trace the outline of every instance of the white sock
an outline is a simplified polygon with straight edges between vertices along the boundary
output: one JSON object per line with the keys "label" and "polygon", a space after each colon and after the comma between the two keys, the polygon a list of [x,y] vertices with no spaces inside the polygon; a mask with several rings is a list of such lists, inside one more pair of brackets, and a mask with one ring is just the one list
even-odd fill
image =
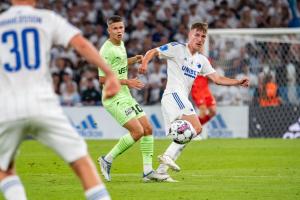
{"label": "white sock", "polygon": [[109,154],[107,154],[104,158],[107,162],[112,163],[113,161],[113,157]]}
{"label": "white sock", "polygon": [[0,183],[0,187],[3,193],[6,200],[27,200],[26,195],[23,184],[22,184],[20,179],[18,176],[14,175],[13,176],[9,176],[3,179]]}
{"label": "white sock", "polygon": [[86,191],[85,190],[85,195],[87,200],[111,200],[111,199],[108,192],[105,187],[104,184],[100,184],[102,185],[98,185],[91,188]]}
{"label": "white sock", "polygon": [[[164,154],[165,155],[167,155],[170,156],[175,162],[177,159],[180,155],[182,151],[186,145],[187,144],[180,144],[173,142],[172,142],[167,149]],[[160,164],[158,168],[157,167],[157,172],[160,173],[167,173],[167,171],[169,167],[168,166],[164,164]]]}
{"label": "white sock", "polygon": [[151,172],[152,170],[153,172],[152,164],[144,164],[143,166],[143,170],[145,175]]}
{"label": "white sock", "polygon": [[167,149],[164,154],[165,155],[167,155],[171,157],[174,161],[178,158],[185,146],[185,144],[180,144],[173,142],[172,142]]}

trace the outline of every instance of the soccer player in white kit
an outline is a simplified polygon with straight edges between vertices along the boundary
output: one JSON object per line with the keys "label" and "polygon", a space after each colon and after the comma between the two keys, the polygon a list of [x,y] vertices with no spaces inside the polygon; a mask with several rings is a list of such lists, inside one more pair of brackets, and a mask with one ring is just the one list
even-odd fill
{"label": "soccer player in white kit", "polygon": [[[79,30],[70,24],[64,19],[51,11],[34,8],[36,0],[12,0],[13,6],[5,12],[0,15],[0,187],[6,199],[11,200],[23,200],[27,199],[25,191],[20,179],[15,172],[14,163],[14,158],[20,144],[25,137],[29,134],[45,145],[50,147],[68,163],[80,179],[87,199],[110,200],[110,197],[104,185],[98,175],[96,168],[91,159],[87,151],[86,143],[72,127],[59,104],[58,99],[53,90],[51,76],[48,66],[50,58],[50,49],[53,44],[68,46],[69,44],[76,49],[79,54],[83,56],[92,64],[102,69],[106,75],[106,86],[107,98],[114,95],[120,90],[120,85],[113,73],[98,54],[97,50],[81,35]],[[47,197],[40,197],[41,200]]]}
{"label": "soccer player in white kit", "polygon": [[[188,43],[184,44],[176,42],[172,42],[168,44],[149,50],[146,54],[139,69],[139,73],[146,73],[148,63],[153,57],[158,56],[167,59],[167,85],[161,101],[162,107],[162,112],[166,129],[166,134],[168,134],[168,130],[172,122],[177,119],[182,119],[188,121],[196,131],[197,135],[201,133],[202,128],[192,104],[188,99],[191,88],[195,79],[198,74],[206,76],[218,85],[238,85],[246,87],[249,85],[249,79],[246,77],[240,80],[228,78],[217,74],[206,57],[199,53],[203,47],[207,34],[208,27],[206,23],[197,22],[192,25],[188,34]],[[161,164],[160,165],[157,170],[158,173],[167,174],[168,167],[176,171],[180,171],[180,167],[175,162],[185,146],[185,144],[178,144],[173,141],[164,153],[164,154],[158,157]],[[174,181],[170,176],[166,181]]]}

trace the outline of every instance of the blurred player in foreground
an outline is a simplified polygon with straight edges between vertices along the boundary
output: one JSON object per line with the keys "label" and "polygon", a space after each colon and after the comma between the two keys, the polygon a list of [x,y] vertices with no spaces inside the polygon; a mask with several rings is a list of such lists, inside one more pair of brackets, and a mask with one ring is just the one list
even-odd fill
{"label": "blurred player in foreground", "polygon": [[[25,137],[30,134],[31,136],[52,149],[68,163],[80,179],[85,192],[86,198],[92,200],[109,200],[110,197],[104,185],[99,177],[95,166],[91,160],[87,151],[87,147],[85,142],[72,127],[59,104],[58,98],[53,91],[50,72],[48,67],[50,55],[49,56],[50,49],[53,44],[66,46],[70,45],[75,48],[78,53],[84,57],[92,64],[101,68],[107,76],[105,89],[106,93],[106,97],[111,97],[119,91],[120,87],[119,83],[114,74],[108,67],[93,46],[81,35],[79,30],[70,24],[64,19],[51,11],[34,8],[36,0],[12,0],[13,6],[8,10],[0,15],[0,132],[0,187],[6,199],[11,200],[27,200],[25,191],[20,179],[15,170],[14,158],[17,152],[19,146]],[[40,197],[41,200],[47,197]]]}
{"label": "blurred player in foreground", "polygon": [[[149,50],[146,54],[139,69],[139,73],[146,73],[148,67],[148,63],[153,57],[158,56],[167,59],[167,75],[168,73],[167,81],[167,85],[161,101],[162,105],[162,112],[165,124],[167,135],[171,123],[177,119],[182,119],[188,121],[194,128],[196,133],[200,134],[202,130],[202,127],[191,103],[188,98],[193,83],[198,74],[206,76],[218,85],[238,85],[246,87],[248,86],[249,82],[248,78],[243,78],[240,80],[228,78],[220,75],[214,70],[206,57],[199,53],[205,42],[208,27],[206,23],[197,22],[192,25],[188,34],[188,44],[183,44],[174,42]],[[179,156],[186,144],[178,144],[173,141],[163,155],[159,156],[160,165],[157,170],[159,173],[168,175],[167,172],[168,167],[176,171],[180,171],[180,167],[174,162]],[[174,181],[170,176],[166,181]]]}
{"label": "blurred player in foreground", "polygon": [[[144,112],[137,102],[131,95],[129,88],[141,89],[145,86],[138,78],[128,79],[128,65],[136,63],[140,63],[142,59],[141,54],[131,58],[127,58],[126,49],[122,40],[125,32],[125,26],[121,16],[113,16],[108,19],[107,23],[108,27],[109,39],[105,42],[101,48],[100,53],[111,67],[111,68],[117,75],[121,84],[121,90],[114,98],[103,100],[103,105],[107,111],[111,114],[118,123],[129,131],[129,133],[120,138],[118,143],[113,147],[109,153],[104,156],[99,157],[98,161],[100,165],[101,171],[107,181],[111,181],[110,171],[113,160],[128,149],[140,139],[141,139],[140,148],[143,158],[143,180],[146,181],[154,180],[159,181],[166,179],[167,175],[162,175],[155,172],[152,167],[153,145],[152,127]],[[102,84],[107,78],[100,69],[99,71],[99,79]]]}

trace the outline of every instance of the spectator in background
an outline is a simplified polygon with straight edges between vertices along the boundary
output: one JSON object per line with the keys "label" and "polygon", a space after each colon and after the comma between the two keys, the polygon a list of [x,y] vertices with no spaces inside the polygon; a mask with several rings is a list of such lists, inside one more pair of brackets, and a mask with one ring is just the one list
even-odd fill
{"label": "spectator in background", "polygon": [[160,60],[155,60],[154,64],[153,65],[153,71],[149,76],[149,83],[148,81],[149,87],[149,92],[150,96],[149,100],[149,104],[155,104],[159,102],[160,102],[161,96],[159,95],[163,92],[160,92],[163,90],[162,85],[162,79],[165,77],[163,73],[162,75],[161,68],[161,63],[158,61]]}
{"label": "spectator in background", "polygon": [[71,83],[77,92],[77,84],[74,80],[73,82],[72,74],[72,70],[68,69],[67,69],[63,72],[62,77],[62,83],[61,81],[59,92],[60,90],[60,94],[62,94],[66,92],[66,87],[67,87],[66,85],[70,83],[70,85]]}
{"label": "spectator in background", "polygon": [[[184,43],[186,41],[187,37],[186,38],[187,33],[187,29],[186,25],[182,24],[180,24],[178,28],[178,32],[173,36],[175,37],[173,37],[175,41],[182,43]],[[149,48],[147,49],[152,49],[150,48]]]}
{"label": "spectator in background", "polygon": [[272,76],[270,74],[265,77],[262,89],[260,93],[259,103],[261,107],[273,106],[277,106],[281,105],[281,100],[277,93],[278,86],[277,85],[274,81]]}
{"label": "spectator in background", "polygon": [[93,78],[88,78],[87,81],[87,87],[84,91],[83,89],[81,96],[83,106],[84,105],[92,106],[95,105],[100,105],[101,103],[101,94],[100,92],[96,90],[93,80]]}
{"label": "spectator in background", "polygon": [[[64,1],[40,1],[39,5],[49,9],[53,9],[69,19],[73,24],[81,28],[91,42],[100,47],[107,38],[105,22],[107,17],[117,13],[123,17],[126,24],[126,31],[128,35],[123,36],[129,57],[139,54],[143,54],[147,50],[166,42],[166,40],[184,42],[186,39],[184,30],[192,21],[201,19],[208,22],[210,28],[235,28],[239,27],[250,28],[295,27],[295,19],[299,20],[300,1],[292,0],[274,0],[270,1],[264,0],[241,0],[237,1],[231,0],[214,0],[216,1],[204,0],[199,1],[191,0],[171,0],[139,1],[135,0],[131,1],[122,0],[118,1],[114,0],[92,1]],[[73,80],[78,83],[81,78],[80,76],[88,67],[87,63],[80,60],[78,55],[72,49],[64,49],[60,46],[55,46],[51,52],[52,66],[51,73],[58,73],[61,79],[66,68],[71,68],[73,75]],[[251,74],[257,74],[261,71],[262,61],[262,55],[260,46],[250,41],[246,49],[246,55],[240,56],[248,60]],[[225,67],[232,66],[226,56],[230,52],[219,47],[212,47],[210,42],[210,58],[222,57],[217,62],[222,62],[227,74],[229,70]],[[6,10],[9,6],[9,0],[2,0],[0,4],[0,12]],[[300,74],[299,65],[298,61],[293,61],[296,69],[296,73]],[[234,46],[230,49],[238,51],[239,47],[237,42],[234,42]],[[299,86],[300,79],[298,75],[295,80]],[[282,94],[282,88],[279,82],[276,80],[280,87],[280,94]],[[139,28],[143,22],[143,29]],[[299,88],[299,99],[300,97],[300,86]]]}
{"label": "spectator in background", "polygon": [[300,44],[291,44],[289,52],[291,63],[294,65],[295,69],[295,77],[297,98],[300,99]]}
{"label": "spectator in background", "polygon": [[100,91],[100,85],[98,80],[97,79],[98,77],[97,72],[94,71],[90,69],[88,69],[82,73],[80,83],[80,91],[81,93],[88,88],[88,80],[92,80],[93,84],[94,84],[94,88],[98,91]]}
{"label": "spectator in background", "polygon": [[154,43],[158,43],[161,42],[161,41],[164,36],[168,36],[168,33],[169,31],[165,29],[163,24],[161,22],[157,22],[153,33],[152,36],[152,40]]}
{"label": "spectator in background", "polygon": [[60,97],[61,105],[68,106],[73,106],[80,105],[80,97],[77,91],[77,87],[72,82],[68,82],[65,84],[65,88],[66,87],[64,91],[61,95]]}
{"label": "spectator in background", "polygon": [[148,33],[148,32],[145,28],[144,22],[143,21],[139,21],[138,23],[137,21],[136,30],[134,30],[131,34],[131,38],[139,39],[137,40],[139,41],[143,41],[143,40],[146,36]]}
{"label": "spectator in background", "polygon": [[52,82],[54,90],[54,92],[58,95],[60,95],[60,84],[61,82],[60,77],[58,73],[52,73]]}

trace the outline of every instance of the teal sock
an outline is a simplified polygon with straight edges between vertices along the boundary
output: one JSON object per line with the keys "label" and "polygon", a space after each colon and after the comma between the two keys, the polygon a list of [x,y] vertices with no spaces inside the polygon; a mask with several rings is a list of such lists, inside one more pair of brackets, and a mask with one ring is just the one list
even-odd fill
{"label": "teal sock", "polygon": [[129,148],[136,142],[129,133],[120,138],[118,142],[105,157],[105,160],[109,162],[111,162],[118,156],[124,152]]}
{"label": "teal sock", "polygon": [[143,136],[140,143],[140,149],[142,153],[143,159],[143,166],[144,174],[147,174],[153,170],[152,166],[153,148],[154,140],[152,135],[147,135],[149,136]]}

